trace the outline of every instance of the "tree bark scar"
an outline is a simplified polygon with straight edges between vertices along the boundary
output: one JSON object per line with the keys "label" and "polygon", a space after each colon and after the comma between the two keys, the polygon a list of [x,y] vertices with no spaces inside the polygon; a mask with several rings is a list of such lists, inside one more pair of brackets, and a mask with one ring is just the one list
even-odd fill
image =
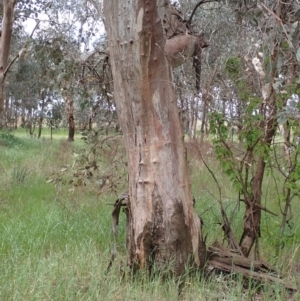
{"label": "tree bark scar", "polygon": [[137,33],[141,32],[143,28],[143,22],[144,14],[144,10],[141,6],[139,10],[138,8],[138,12],[136,20],[136,29]]}
{"label": "tree bark scar", "polygon": [[137,238],[137,249],[139,250],[139,254],[137,254],[137,258],[136,262],[139,264],[142,269],[146,267],[147,267],[151,268],[152,264],[151,260],[152,256],[153,245],[152,242],[152,224],[149,220],[148,222],[146,222],[142,232]]}
{"label": "tree bark scar", "polygon": [[185,222],[183,205],[181,200],[176,199],[174,205],[174,210],[169,222],[171,226],[170,228],[170,232],[168,235],[168,245],[171,250],[170,250],[175,258],[175,264],[174,269],[176,274],[179,275],[184,273],[184,267],[182,264],[183,262],[188,263],[189,257],[193,255],[193,251],[191,233],[187,223]]}
{"label": "tree bark scar", "polygon": [[154,187],[151,195],[153,207],[152,220],[152,224],[153,246],[153,254],[152,258],[156,260],[160,266],[165,264],[165,259],[163,258],[164,238],[164,221],[163,216],[164,218],[163,205],[163,201],[158,189],[158,185],[154,182]]}
{"label": "tree bark scar", "polygon": [[153,208],[152,215],[152,220],[146,223],[141,234],[137,237],[137,243],[138,247],[141,252],[141,256],[138,258],[139,264],[143,267],[148,266],[150,273],[154,262],[161,268],[164,269],[166,266],[166,258],[167,246],[165,243],[164,219],[163,218],[164,215],[163,210],[163,202],[156,183],[154,183],[154,187],[151,196]]}

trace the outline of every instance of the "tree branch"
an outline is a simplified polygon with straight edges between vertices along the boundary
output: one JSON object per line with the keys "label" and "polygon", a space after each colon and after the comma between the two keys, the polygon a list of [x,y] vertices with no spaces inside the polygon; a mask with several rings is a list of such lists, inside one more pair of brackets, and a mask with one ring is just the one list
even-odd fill
{"label": "tree branch", "polygon": [[34,33],[41,21],[39,20],[38,20],[30,35],[30,38],[32,38]]}
{"label": "tree branch", "polygon": [[279,22],[286,37],[288,43],[291,48],[294,49],[294,46],[288,34],[281,18],[275,13],[262,3],[261,2],[258,6],[259,8],[261,4],[262,9],[263,8],[273,15],[275,19]]}
{"label": "tree branch", "polygon": [[202,0],[198,2],[194,8],[192,12],[190,17],[189,18],[187,22],[187,25],[191,25],[193,17],[198,7],[203,4],[213,2],[218,2],[221,0]]}
{"label": "tree branch", "polygon": [[[7,73],[13,64],[17,59],[21,57],[21,56],[25,51],[29,43],[28,44],[28,40],[25,45],[12,60],[8,65],[5,70],[3,74],[4,78],[6,77]],[[30,33],[30,38],[32,38],[34,33],[40,22],[40,19],[35,26],[31,34]]]}
{"label": "tree branch", "polygon": [[19,53],[23,50],[21,50],[13,59],[8,65],[5,70],[3,74],[4,78],[6,78],[7,72],[8,72],[10,68],[13,64],[19,57],[20,56]]}

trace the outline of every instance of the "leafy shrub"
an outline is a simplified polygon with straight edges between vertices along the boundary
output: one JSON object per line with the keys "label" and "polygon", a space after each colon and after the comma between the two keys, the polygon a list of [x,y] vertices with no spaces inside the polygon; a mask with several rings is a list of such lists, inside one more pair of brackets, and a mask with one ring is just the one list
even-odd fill
{"label": "leafy shrub", "polygon": [[21,143],[20,139],[14,136],[15,135],[10,132],[6,131],[0,131],[0,145],[3,145],[7,147],[14,147],[20,145]]}

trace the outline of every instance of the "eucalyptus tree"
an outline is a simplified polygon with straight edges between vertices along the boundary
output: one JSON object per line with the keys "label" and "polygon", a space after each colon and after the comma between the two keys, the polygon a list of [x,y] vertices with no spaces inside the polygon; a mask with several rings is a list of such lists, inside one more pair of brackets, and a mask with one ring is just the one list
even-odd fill
{"label": "eucalyptus tree", "polygon": [[[239,201],[245,204],[245,212],[243,224],[243,232],[239,244],[235,244],[236,248],[241,250],[245,256],[249,256],[250,252],[260,235],[261,214],[262,210],[270,213],[267,207],[262,206],[263,182],[266,170],[274,170],[274,166],[271,162],[278,162],[276,168],[284,175],[278,159],[278,151],[271,160],[272,153],[278,150],[273,144],[277,129],[279,116],[289,116],[284,109],[288,100],[293,94],[297,93],[299,84],[297,77],[299,70],[299,21],[297,15],[300,8],[299,3],[295,1],[247,1],[228,1],[227,11],[232,10],[231,21],[237,27],[235,39],[229,45],[231,53],[226,55],[222,63],[222,73],[219,72],[214,85],[222,88],[226,93],[219,94],[219,89],[215,88],[214,99],[219,102],[226,97],[225,112],[215,107],[210,119],[210,125],[216,137],[214,141],[216,149],[216,154],[224,170],[231,179],[239,194]],[[285,144],[289,147],[287,157],[296,159],[289,167],[288,177],[283,177],[282,183],[288,182],[287,186],[283,185],[283,195],[280,199],[286,199],[288,204],[282,212],[286,217],[291,195],[295,195],[295,182],[298,177],[297,151],[293,157],[289,151],[293,151],[289,139],[289,126],[286,122]],[[228,142],[229,130],[228,124],[234,123],[238,126],[240,143],[235,151]],[[229,114],[229,101],[234,104],[232,114]],[[281,122],[285,123],[288,119],[282,118]],[[294,192],[289,191],[292,185]]]}
{"label": "eucalyptus tree", "polygon": [[4,103],[5,93],[5,77],[7,73],[8,62],[10,46],[13,31],[14,11],[16,3],[16,0],[4,0],[1,2],[2,18],[2,28],[0,40],[0,113],[2,112]]}
{"label": "eucalyptus tree", "polygon": [[172,36],[172,24],[168,23],[174,16],[167,1],[128,1],[106,0],[104,4],[104,11],[114,83],[114,92],[120,125],[124,135],[128,160],[129,186],[129,196],[127,204],[128,229],[127,238],[127,244],[129,251],[129,261],[132,268],[150,268],[154,261],[162,271],[170,266],[170,262],[175,264],[170,268],[178,275],[183,275],[187,263],[202,268],[205,262],[206,250],[201,231],[201,222],[194,210],[186,158],[183,134],[178,112],[175,92],[172,84],[169,61],[164,52],[165,46],[164,32]]}
{"label": "eucalyptus tree", "polygon": [[[279,192],[278,197],[283,205],[278,210],[282,213],[281,232],[283,233],[287,220],[291,217],[291,201],[299,192],[296,183],[299,177],[298,148],[291,140],[291,129],[297,132],[300,125],[297,113],[299,86],[299,14],[299,1],[261,1],[251,0],[241,1],[229,0],[203,5],[196,12],[196,25],[204,30],[210,46],[203,54],[200,96],[200,111],[202,119],[201,132],[207,127],[215,135],[214,142],[216,154],[224,170],[238,191],[239,201],[245,203],[245,211],[242,236],[229,241],[230,245],[247,257],[260,236],[261,211],[271,212],[261,204],[264,177],[267,170],[272,173]],[[191,64],[182,66],[175,76],[183,116],[188,128],[193,122],[187,111],[196,109],[193,105]],[[284,160],[280,159],[282,155],[273,143],[277,132],[278,122],[284,127]],[[187,14],[191,12],[196,1],[181,2],[181,9]],[[232,130],[237,131],[239,142],[233,144],[227,140],[232,136]],[[232,236],[232,228],[227,228],[227,235]],[[294,109],[286,104],[294,102]]]}
{"label": "eucalyptus tree", "polygon": [[38,35],[44,40],[48,50],[52,52],[51,56],[53,60],[51,67],[56,73],[55,85],[65,102],[65,112],[69,127],[69,131],[68,140],[73,142],[75,130],[75,107],[82,111],[86,103],[89,103],[93,96],[90,90],[86,88],[85,71],[86,60],[94,50],[93,42],[96,42],[95,32],[100,31],[101,19],[100,21],[94,16],[98,13],[94,6],[88,1],[71,0],[73,1],[52,1],[51,7],[44,12],[47,17],[47,25],[39,31]]}
{"label": "eucalyptus tree", "polygon": [[[18,62],[15,66],[11,71],[8,77],[9,81],[7,87],[7,98],[11,103],[10,107],[15,111],[18,115],[16,119],[21,115],[21,126],[26,127],[28,130],[30,135],[34,135],[33,134],[38,117],[39,107],[39,101],[40,91],[42,88],[41,81],[37,79],[36,75],[40,74],[40,69],[38,64],[30,57],[22,55]],[[6,105],[6,110],[10,109]]]}
{"label": "eucalyptus tree", "polygon": [[13,34],[18,35],[18,33],[24,26],[24,21],[25,21],[31,18],[38,18],[38,12],[41,12],[49,3],[45,0],[40,1],[14,0],[4,0],[0,2],[0,16],[2,24],[0,43],[0,113],[2,112],[5,98],[6,98],[5,89],[5,79],[12,64],[18,59],[20,51],[25,45],[15,53],[14,52],[13,57],[10,62],[9,60],[11,42]]}

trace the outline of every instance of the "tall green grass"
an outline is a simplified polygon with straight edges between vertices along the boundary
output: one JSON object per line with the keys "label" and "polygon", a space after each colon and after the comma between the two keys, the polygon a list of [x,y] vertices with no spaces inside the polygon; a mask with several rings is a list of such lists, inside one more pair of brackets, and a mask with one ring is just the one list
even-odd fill
{"label": "tall green grass", "polygon": [[[128,274],[123,277],[120,268],[126,270],[125,220],[122,215],[118,232],[118,256],[109,273],[104,273],[110,260],[111,236],[111,206],[107,205],[115,200],[115,196],[110,194],[98,196],[96,187],[79,187],[71,190],[69,185],[46,183],[46,179],[64,165],[72,164],[72,155],[74,144],[69,144],[62,138],[51,141],[47,139],[38,140],[22,135],[7,138],[13,143],[0,143],[0,300],[11,301],[28,300],[84,300],[123,300],[178,300],[178,285],[174,279],[164,281],[158,276],[150,279],[147,275],[142,273],[133,278]],[[288,300],[288,293],[278,285],[262,285],[259,292],[253,288],[245,289],[240,276],[216,274],[206,280],[201,274],[188,278],[183,289],[181,300],[257,300]],[[193,190],[196,200],[196,211],[204,219],[204,231],[207,236],[207,244],[212,243],[216,239],[222,240],[216,186],[211,177],[200,162],[194,162],[191,167]],[[296,284],[299,279],[296,272],[299,267],[299,248],[296,237],[286,250],[284,247],[277,260],[277,267],[284,266],[285,277]],[[229,214],[234,213],[237,217],[234,222],[234,228],[238,232],[242,219],[242,211],[236,211],[236,193],[231,189],[230,184],[222,175],[216,162],[212,160],[210,164],[222,186],[222,200]],[[272,254],[270,245],[273,238],[266,236],[264,231],[262,241],[263,256]],[[268,226],[273,227],[273,221],[268,221]],[[265,224],[262,230],[269,233]],[[300,231],[298,225],[296,231],[298,236]]]}

